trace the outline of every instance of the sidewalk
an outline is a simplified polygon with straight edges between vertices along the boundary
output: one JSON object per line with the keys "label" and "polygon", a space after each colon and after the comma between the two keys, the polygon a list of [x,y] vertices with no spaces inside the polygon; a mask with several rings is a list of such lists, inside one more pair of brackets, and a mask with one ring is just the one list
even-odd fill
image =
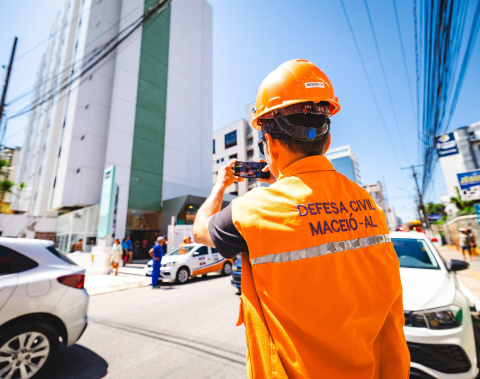
{"label": "sidewalk", "polygon": [[97,256],[95,256],[94,262],[92,262],[90,253],[73,253],[68,255],[76,264],[86,269],[85,288],[91,297],[92,296],[112,292],[134,288],[148,286],[151,282],[151,278],[145,275],[144,268],[149,260],[135,260],[130,264],[119,268],[119,272],[116,277],[113,271],[108,274],[103,274],[104,268],[104,261]]}
{"label": "sidewalk", "polygon": [[[473,261],[467,261],[470,265],[469,269],[462,271],[457,272],[457,277],[460,283],[464,285],[477,299],[477,300],[473,302],[477,305],[477,310],[480,311],[480,257],[477,255]],[[440,246],[436,245],[438,250],[445,260],[456,259],[463,260],[463,255],[454,248],[447,246]]]}

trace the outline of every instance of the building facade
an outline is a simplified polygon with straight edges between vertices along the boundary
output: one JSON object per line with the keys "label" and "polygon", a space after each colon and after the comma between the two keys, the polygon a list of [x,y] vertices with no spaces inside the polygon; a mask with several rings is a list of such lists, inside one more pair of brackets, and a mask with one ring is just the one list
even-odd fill
{"label": "building facade", "polygon": [[398,224],[398,220],[395,213],[394,208],[388,204],[385,196],[381,182],[376,182],[374,183],[366,184],[362,186],[370,195],[377,205],[381,207],[385,214],[388,227],[392,231],[396,231]]}
{"label": "building facade", "polygon": [[346,176],[347,178],[361,186],[361,178],[359,165],[358,160],[355,154],[349,145],[339,147],[335,148],[330,148],[325,155],[333,165],[336,171]]}
{"label": "building facade", "polygon": [[[219,169],[233,159],[240,161],[259,162],[261,158],[266,158],[259,152],[258,144],[261,139],[261,132],[253,128],[251,122],[252,122],[255,103],[252,103],[246,106],[246,120],[242,119],[237,121],[218,130],[213,133],[213,185],[216,181]],[[226,189],[226,193],[235,196],[240,196],[244,194],[254,187],[263,185],[257,179],[245,178],[243,182],[236,182]]]}
{"label": "building facade", "polygon": [[[205,0],[180,0],[159,2],[152,0],[68,0],[59,16],[46,53],[39,70],[35,100],[42,99],[46,93],[72,80],[114,44],[132,32],[106,59],[50,101],[45,102],[31,113],[18,181],[24,182],[32,189],[21,196],[15,207],[32,215],[48,215],[67,212],[100,204],[104,169],[111,166],[116,167],[116,236],[122,237],[127,233],[141,239],[147,234],[150,240],[160,233],[165,234],[171,216],[178,217],[189,204],[182,204],[177,214],[172,215],[162,212],[167,202],[179,198],[205,198],[211,189],[212,91],[212,9]],[[154,6],[162,4],[153,17],[133,32],[132,25]]]}
{"label": "building facade", "polygon": [[457,188],[460,189],[457,174],[480,169],[480,122],[461,127],[449,133],[436,138],[438,155],[448,193],[448,197],[458,197]]}

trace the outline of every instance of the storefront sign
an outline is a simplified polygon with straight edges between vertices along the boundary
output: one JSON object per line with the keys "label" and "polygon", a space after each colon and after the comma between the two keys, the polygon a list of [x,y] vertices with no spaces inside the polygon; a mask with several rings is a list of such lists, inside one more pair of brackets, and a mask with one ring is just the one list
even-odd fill
{"label": "storefront sign", "polygon": [[453,155],[458,153],[458,149],[454,134],[453,132],[438,136],[435,139],[436,146],[439,159],[446,156]]}
{"label": "storefront sign", "polygon": [[480,170],[471,171],[462,173],[457,173],[458,183],[459,183],[460,193],[462,200],[475,200],[480,199]]}

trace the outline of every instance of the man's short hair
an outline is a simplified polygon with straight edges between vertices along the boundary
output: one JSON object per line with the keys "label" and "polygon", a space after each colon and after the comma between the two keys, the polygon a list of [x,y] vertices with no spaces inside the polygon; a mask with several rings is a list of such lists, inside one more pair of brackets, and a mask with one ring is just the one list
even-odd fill
{"label": "man's short hair", "polygon": [[[265,119],[261,121],[262,127],[262,136],[266,133],[278,135],[278,139],[283,146],[292,152],[297,154],[301,154],[305,156],[323,155],[328,141],[329,132],[325,133],[323,137],[314,141],[300,141],[292,139],[291,137],[283,133],[273,120]],[[308,127],[321,128],[324,122],[324,118],[322,115],[310,114],[294,114],[292,115],[285,116],[291,123]]]}

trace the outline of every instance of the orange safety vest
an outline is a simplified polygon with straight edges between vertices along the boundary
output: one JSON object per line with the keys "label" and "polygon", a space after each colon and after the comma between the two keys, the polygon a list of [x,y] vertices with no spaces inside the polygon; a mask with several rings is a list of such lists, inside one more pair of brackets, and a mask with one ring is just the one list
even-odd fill
{"label": "orange safety vest", "polygon": [[247,242],[250,255],[242,254],[242,295],[238,325],[245,324],[247,344],[247,373],[250,378],[359,378],[405,379],[409,377],[410,357],[403,331],[404,315],[398,259],[391,243],[384,215],[366,191],[334,170],[330,162],[324,156],[314,156],[298,160],[286,168],[275,184],[267,188],[256,188],[232,202],[232,219],[238,231]]}

